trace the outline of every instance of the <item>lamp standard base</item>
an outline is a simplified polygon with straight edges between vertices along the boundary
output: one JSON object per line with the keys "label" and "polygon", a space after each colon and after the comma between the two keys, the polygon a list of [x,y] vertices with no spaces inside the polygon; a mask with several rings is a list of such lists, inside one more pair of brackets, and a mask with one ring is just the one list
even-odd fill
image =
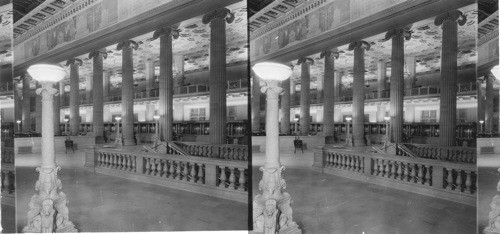
{"label": "lamp standard base", "polygon": [[353,147],[352,134],[348,134],[346,138],[346,146]]}
{"label": "lamp standard base", "polygon": [[123,145],[123,137],[121,133],[117,133],[115,141],[116,146],[117,145]]}
{"label": "lamp standard base", "polygon": [[29,209],[27,216],[27,225],[23,228],[23,232],[40,233],[57,233],[78,232],[73,223],[68,219],[69,212],[67,206],[68,202],[66,196],[63,192],[57,192],[57,190],[62,188],[62,183],[57,177],[57,172],[61,169],[58,167],[46,168],[39,167],[35,169],[39,172],[39,178],[34,188],[40,193],[33,195],[29,203]]}
{"label": "lamp standard base", "polygon": [[289,234],[302,233],[297,224],[293,220],[293,211],[291,205],[293,202],[289,193],[281,191],[286,188],[286,182],[281,176],[281,171],[285,169],[282,165],[278,167],[261,167],[260,170],[263,171],[263,177],[259,184],[259,189],[264,192],[255,196],[253,203],[253,224],[254,232],[259,233],[271,234],[280,233],[285,233]]}

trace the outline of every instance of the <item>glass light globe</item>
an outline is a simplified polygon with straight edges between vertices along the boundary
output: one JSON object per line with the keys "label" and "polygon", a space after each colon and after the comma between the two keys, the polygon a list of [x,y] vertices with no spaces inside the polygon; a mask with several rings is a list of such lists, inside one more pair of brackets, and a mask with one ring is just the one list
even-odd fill
{"label": "glass light globe", "polygon": [[36,80],[40,82],[58,82],[64,78],[66,74],[66,73],[65,69],[61,67],[56,65],[44,64],[37,64],[29,67],[27,70],[31,77]]}
{"label": "glass light globe", "polygon": [[160,119],[160,116],[159,115],[155,115],[153,118],[156,120]]}
{"label": "glass light globe", "polygon": [[482,124],[485,122],[482,120],[479,121],[481,125]]}
{"label": "glass light globe", "polygon": [[351,121],[352,119],[352,117],[346,117],[347,122],[348,121]]}
{"label": "glass light globe", "polygon": [[383,118],[385,119],[383,120],[389,121],[390,119],[391,118],[387,116]]}
{"label": "glass light globe", "polygon": [[121,117],[115,117],[116,122],[117,121],[120,121],[121,119]]}
{"label": "glass light globe", "polygon": [[491,70],[490,69],[491,73],[496,77],[494,78],[500,79],[500,69],[499,65],[494,66]]}
{"label": "glass light globe", "polygon": [[21,123],[21,120],[19,120],[15,121],[19,124]]}
{"label": "glass light globe", "polygon": [[261,62],[263,63],[258,63],[254,65],[252,69],[256,74],[256,75],[265,80],[273,80],[282,81],[287,79],[290,77],[292,73],[292,69],[288,66],[282,64],[269,62]]}

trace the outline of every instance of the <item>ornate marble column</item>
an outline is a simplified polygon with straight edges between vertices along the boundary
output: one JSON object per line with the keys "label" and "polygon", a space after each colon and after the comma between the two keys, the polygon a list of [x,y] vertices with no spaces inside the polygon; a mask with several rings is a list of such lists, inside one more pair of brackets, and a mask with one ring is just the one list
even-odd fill
{"label": "ornate marble column", "polygon": [[336,102],[340,101],[340,98],[342,90],[342,80],[343,72],[339,70],[335,70],[334,73],[334,90],[333,95],[334,93],[334,99]]}
{"label": "ornate marble column", "polygon": [[[42,106],[41,97],[40,95],[36,95],[35,100],[35,132],[40,133],[42,132],[42,119],[39,117],[42,116]],[[36,82],[36,88],[37,90],[42,87],[41,86],[39,82]]]}
{"label": "ornate marble column", "polygon": [[383,98],[383,91],[387,89],[386,74],[386,65],[387,61],[384,59],[382,59],[377,62],[377,84],[378,84],[377,88],[378,98]]}
{"label": "ornate marble column", "polygon": [[80,105],[79,90],[79,68],[83,63],[82,59],[75,58],[67,60],[66,66],[70,66],[70,124],[70,135],[76,136],[79,132],[80,124],[79,103]]}
{"label": "ornate marble column", "polygon": [[25,132],[30,132],[31,130],[31,121],[30,114],[31,116],[30,108],[31,104],[30,103],[31,99],[30,84],[30,77],[25,74],[21,75],[21,79],[23,83],[22,93],[23,99],[22,120],[22,131]]}
{"label": "ornate marble column", "polygon": [[495,78],[492,74],[490,74],[485,76],[486,82],[486,90],[485,97],[486,95],[485,106],[486,106],[485,111],[485,133],[492,133],[493,131],[494,122],[493,109],[493,102],[494,96],[493,89],[493,85]]}
{"label": "ornate marble column", "polygon": [[310,118],[310,65],[314,64],[314,59],[305,57],[298,59],[297,65],[301,65],[301,79],[300,102],[300,135],[307,136],[309,132]]}
{"label": "ornate marble column", "polygon": [[39,193],[32,196],[29,205],[29,210],[27,216],[27,225],[23,228],[23,232],[41,232],[45,233],[62,232],[77,232],[73,224],[68,217],[69,214],[67,205],[68,203],[66,196],[63,192],[57,191],[63,187],[61,181],[57,177],[57,173],[61,168],[56,165],[54,145],[53,110],[53,95],[57,94],[57,90],[53,88],[54,83],[50,82],[42,82],[42,87],[37,89],[36,93],[42,96],[42,106],[44,110],[41,117],[43,125],[41,143],[42,150],[41,157],[41,166],[36,168],[39,173],[39,177],[36,183],[36,189]]}
{"label": "ornate marble column", "polygon": [[466,23],[466,16],[461,12],[457,10],[453,10],[437,16],[434,22],[436,26],[442,25],[442,36],[441,65],[441,73],[440,88],[441,92],[440,101],[440,108],[439,137],[440,145],[445,146],[456,146],[456,124],[457,120],[456,116],[457,80],[457,27],[457,20],[460,27]]}
{"label": "ornate marble column", "polygon": [[281,100],[281,104],[282,118],[280,124],[280,129],[281,133],[286,134],[292,133],[290,131],[290,79],[287,79],[281,82],[281,86],[284,91],[283,90],[283,95]]}
{"label": "ornate marble column", "polygon": [[[264,73],[265,84],[260,91],[266,94],[266,153],[264,166],[259,169],[264,173],[259,185],[260,190],[262,190],[262,194],[256,195],[253,201],[253,228],[255,232],[262,232],[268,234],[280,233],[297,234],[301,233],[297,225],[293,220],[293,211],[291,206],[292,202],[290,194],[283,191],[286,187],[286,183],[281,174],[285,168],[280,164],[279,140],[278,105],[279,95],[283,93],[283,89],[277,86],[279,82],[289,78],[291,71],[287,66],[279,64],[263,63],[254,65],[253,69],[260,75]],[[274,77],[275,75],[282,77]]]}
{"label": "ornate marble column", "polygon": [[210,139],[212,144],[225,144],[227,136],[226,127],[226,107],[226,87],[227,83],[226,70],[226,23],[232,23],[235,17],[228,8],[222,8],[213,11],[203,16],[202,22],[205,24],[210,24],[211,31],[210,32],[210,76],[209,80],[210,96]]}
{"label": "ornate marble column", "polygon": [[159,83],[159,101],[160,131],[160,138],[167,142],[172,141],[173,133],[173,91],[174,93],[173,84],[173,71],[172,38],[176,39],[179,35],[179,30],[172,27],[165,27],[155,31],[153,35],[153,40],[160,38],[160,55],[159,64],[160,68]]}
{"label": "ornate marble column", "polygon": [[252,71],[252,87],[251,110],[252,132],[259,132],[260,130],[260,80],[258,76]]}
{"label": "ornate marble column", "polygon": [[138,43],[132,40],[127,40],[120,42],[117,46],[117,50],[122,50],[122,115],[121,113],[122,121],[122,128],[121,126],[123,140],[122,144],[126,146],[131,145],[135,145],[134,124],[134,100],[133,77],[133,49],[137,50],[139,46]]}
{"label": "ornate marble column", "polygon": [[89,59],[93,59],[93,79],[92,83],[97,85],[93,89],[92,101],[93,105],[93,134],[96,140],[96,143],[104,143],[104,121],[103,116],[104,108],[103,95],[104,87],[99,84],[103,84],[103,59],[107,59],[107,54],[105,49],[101,49],[89,53]]}
{"label": "ornate marble column", "polygon": [[364,41],[355,41],[357,42],[350,43],[348,49],[350,50],[354,50],[353,85],[353,93],[352,116],[352,128],[353,146],[365,146],[364,129],[364,105],[365,93],[364,91],[365,87],[364,85],[365,81],[364,77],[365,75],[364,54],[365,50],[369,50],[370,44]]}
{"label": "ornate marble column", "polygon": [[407,56],[405,60],[406,60],[406,70],[407,70],[409,74],[407,78],[406,76],[405,83],[405,90],[408,90],[414,88],[416,85],[416,57],[414,56]]}
{"label": "ornate marble column", "polygon": [[402,143],[403,139],[404,105],[404,90],[405,86],[404,73],[404,39],[409,40],[411,37],[411,32],[405,28],[400,28],[394,29],[388,31],[385,36],[385,40],[392,39],[391,66],[390,89],[390,112],[389,112],[391,120],[391,141],[397,144]]}
{"label": "ornate marble column", "polygon": [[339,57],[339,53],[338,53],[336,48],[332,50],[323,51],[320,55],[320,58],[324,58],[324,88],[328,91],[324,93],[323,121],[323,131],[326,136],[334,136],[334,116],[335,94],[335,59]]}
{"label": "ornate marble column", "polygon": [[[491,211],[489,213],[489,219],[487,227],[485,228],[483,233],[486,234],[496,234],[500,233],[499,217],[498,214],[500,214],[500,181],[499,181],[496,186],[497,194],[492,198],[492,202],[490,204]],[[500,169],[498,169],[498,172],[500,172]]]}

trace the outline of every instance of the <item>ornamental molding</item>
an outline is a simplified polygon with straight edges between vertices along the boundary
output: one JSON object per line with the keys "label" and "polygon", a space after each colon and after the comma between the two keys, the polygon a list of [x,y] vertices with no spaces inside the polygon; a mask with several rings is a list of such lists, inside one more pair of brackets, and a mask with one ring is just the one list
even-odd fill
{"label": "ornamental molding", "polygon": [[499,35],[499,31],[497,27],[497,30],[494,30],[485,35],[478,40],[477,47],[481,46],[493,40],[498,39]]}

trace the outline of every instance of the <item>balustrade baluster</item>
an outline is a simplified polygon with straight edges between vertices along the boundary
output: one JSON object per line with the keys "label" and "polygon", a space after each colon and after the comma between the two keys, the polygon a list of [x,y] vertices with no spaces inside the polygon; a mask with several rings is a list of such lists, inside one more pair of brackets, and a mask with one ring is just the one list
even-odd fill
{"label": "balustrade baluster", "polygon": [[343,154],[344,155],[341,155],[343,159],[343,164],[341,165],[343,165],[342,169],[347,170],[348,168],[348,160],[347,155]]}
{"label": "balustrade baluster", "polygon": [[456,191],[461,192],[462,190],[462,172],[461,170],[457,170],[457,177],[456,182],[457,188],[456,186]]}
{"label": "balustrade baluster", "polygon": [[403,175],[404,173],[403,177],[403,181],[407,182],[409,179],[410,170],[409,169],[409,165],[410,164],[406,163],[401,164],[404,166],[404,169],[401,170],[404,170]]}
{"label": "balustrade baluster", "polygon": [[426,185],[430,186],[432,181],[431,180],[432,176],[431,175],[431,166],[426,166],[424,165],[426,171],[425,174],[425,185]]}
{"label": "balustrade baluster", "polygon": [[424,178],[423,169],[424,169],[423,165],[417,165],[418,171],[418,179],[421,184],[424,184]]}
{"label": "balustrade baluster", "polygon": [[98,157],[97,160],[98,164],[97,162],[97,166],[102,166],[102,153],[101,152],[97,152]]}
{"label": "balustrade baluster", "polygon": [[137,156],[133,156],[131,157],[132,159],[132,172],[137,172],[137,166],[136,162],[137,160]]}
{"label": "balustrade baluster", "polygon": [[199,183],[200,181],[203,185],[205,183],[205,179],[204,166],[203,164],[199,164],[198,167],[198,173],[197,175]]}
{"label": "balustrade baluster", "polygon": [[229,181],[228,179],[229,183],[229,188],[236,188],[236,184],[234,183],[236,182],[235,175],[235,171],[234,173],[235,169],[233,168],[229,168],[230,172]]}
{"label": "balustrade baluster", "polygon": [[359,159],[358,162],[358,171],[359,173],[363,172],[364,166],[364,161],[362,157],[361,156],[357,158]]}
{"label": "balustrade baluster", "polygon": [[471,171],[465,171],[466,175],[466,179],[465,184],[466,188],[465,190],[466,192],[471,193],[472,189],[471,185],[472,187]]}
{"label": "balustrade baluster", "polygon": [[183,180],[188,181],[188,177],[189,171],[188,163],[187,162],[183,164]]}
{"label": "balustrade baluster", "polygon": [[402,171],[402,164],[404,163],[400,162],[397,162],[397,169],[396,176],[393,178],[400,180],[403,178]]}
{"label": "balustrade baluster", "polygon": [[175,173],[174,163],[176,162],[172,160],[170,162],[169,173],[169,177],[171,178],[175,178],[174,171]]}
{"label": "balustrade baluster", "polygon": [[118,168],[118,155],[116,154],[111,155],[113,156],[113,164],[112,168],[114,169]]}
{"label": "balustrade baluster", "polygon": [[122,155],[118,155],[119,170],[125,169],[124,168],[124,162],[123,158],[124,156]]}
{"label": "balustrade baluster", "polygon": [[157,163],[156,165],[156,169],[155,176],[157,176],[161,177],[162,175],[162,160],[158,159],[156,163]]}
{"label": "balustrade baluster", "polygon": [[348,155],[350,162],[349,167],[349,171],[354,171],[355,169],[355,157],[351,155],[349,157]]}
{"label": "balustrade baluster", "polygon": [[128,155],[127,158],[128,159],[127,162],[127,168],[129,172],[133,170],[132,165],[132,159],[131,155]]}
{"label": "balustrade baluster", "polygon": [[325,167],[331,167],[332,163],[331,162],[331,155],[330,153],[326,153],[326,163]]}
{"label": "balustrade baluster", "polygon": [[410,182],[418,183],[416,175],[417,175],[416,170],[416,165],[411,163],[408,165],[410,165],[411,173]]}
{"label": "balustrade baluster", "polygon": [[449,190],[453,190],[453,177],[452,173],[453,169],[449,168],[450,169],[446,168],[445,169],[447,173],[447,178],[446,180],[447,184],[446,189]]}
{"label": "balustrade baluster", "polygon": [[219,186],[221,186],[225,188],[226,186],[226,178],[227,180],[226,174],[225,167],[220,167],[220,182]]}
{"label": "balustrade baluster", "polygon": [[373,169],[373,174],[377,176],[379,172],[378,169],[378,159],[374,158],[373,161],[374,164]]}
{"label": "balustrade baluster", "polygon": [[127,155],[121,155],[122,161],[122,170],[126,171],[128,170],[127,163],[127,159],[128,159]]}
{"label": "balustrade baluster", "polygon": [[190,179],[191,182],[196,182],[196,164],[194,163],[189,163],[191,164]]}
{"label": "balustrade baluster", "polygon": [[145,174],[151,174],[150,167],[150,158],[147,158],[145,162],[146,162],[145,166],[146,172],[145,170]]}
{"label": "balustrade baluster", "polygon": [[338,154],[335,153],[331,156],[333,156],[333,167],[338,168],[338,163],[339,165],[338,158]]}
{"label": "balustrade baluster", "polygon": [[239,177],[239,181],[238,181],[239,183],[238,190],[245,191],[246,178],[245,177],[244,169],[240,169],[239,171],[240,173]]}
{"label": "balustrade baluster", "polygon": [[162,176],[163,178],[167,178],[168,172],[168,164],[167,162],[169,161],[165,160],[162,160],[163,168],[163,172]]}
{"label": "balustrade baluster", "polygon": [[388,178],[396,179],[397,175],[396,174],[396,162],[394,161],[389,161],[390,169]]}
{"label": "balustrade baluster", "polygon": [[177,173],[176,177],[177,179],[182,180],[182,163],[183,162],[179,161],[176,166],[177,166],[176,169],[176,175]]}

